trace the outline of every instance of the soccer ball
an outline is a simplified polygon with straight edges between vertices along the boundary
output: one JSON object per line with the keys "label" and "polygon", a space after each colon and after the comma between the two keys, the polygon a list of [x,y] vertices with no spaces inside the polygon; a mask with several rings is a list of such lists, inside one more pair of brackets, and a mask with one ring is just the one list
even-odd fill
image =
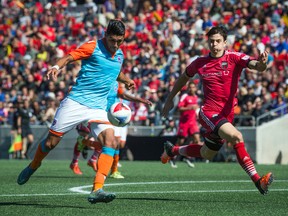
{"label": "soccer ball", "polygon": [[130,107],[125,104],[120,102],[115,102],[111,107],[108,113],[108,118],[110,122],[111,123],[115,126],[119,127],[123,127],[129,123],[131,119],[131,115],[132,115]]}

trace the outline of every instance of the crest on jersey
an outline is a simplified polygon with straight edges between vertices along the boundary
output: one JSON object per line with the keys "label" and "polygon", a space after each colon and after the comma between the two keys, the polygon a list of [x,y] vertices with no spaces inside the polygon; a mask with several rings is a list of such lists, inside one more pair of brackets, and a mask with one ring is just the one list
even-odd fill
{"label": "crest on jersey", "polygon": [[228,75],[229,73],[229,71],[227,71],[228,66],[228,62],[227,61],[223,61],[222,63],[221,61],[221,67],[224,71],[224,75]]}
{"label": "crest on jersey", "polygon": [[221,64],[221,68],[223,69],[227,69],[228,67],[228,62],[226,61],[222,61]]}
{"label": "crest on jersey", "polygon": [[120,64],[122,64],[122,60],[120,56],[119,55],[117,59]]}

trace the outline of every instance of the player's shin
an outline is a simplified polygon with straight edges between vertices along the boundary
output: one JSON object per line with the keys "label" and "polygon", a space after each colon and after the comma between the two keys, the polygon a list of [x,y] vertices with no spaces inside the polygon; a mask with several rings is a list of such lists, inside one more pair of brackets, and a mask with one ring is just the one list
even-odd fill
{"label": "player's shin", "polygon": [[98,160],[98,162],[97,166],[98,166],[96,175],[94,180],[93,187],[93,191],[97,191],[99,189],[103,188],[106,177],[108,174],[111,168],[113,162],[113,158],[115,151],[115,149],[107,147],[103,147],[102,152]]}
{"label": "player's shin", "polygon": [[111,169],[111,173],[114,173],[118,171],[118,167],[119,157],[119,150],[117,150],[116,149],[115,154],[113,158],[114,159],[113,162]]}
{"label": "player's shin", "polygon": [[252,180],[253,182],[257,182],[260,177],[256,170],[253,162],[250,157],[250,156],[247,152],[245,148],[244,142],[241,142],[234,145],[234,150],[235,150],[238,162],[244,170],[249,176]]}
{"label": "player's shin", "polygon": [[34,158],[31,163],[30,166],[32,169],[36,169],[40,166],[43,159],[47,156],[50,151],[50,149],[49,149],[45,146],[46,140],[45,138],[41,143],[39,143],[38,147],[34,156]]}
{"label": "player's shin", "polygon": [[[202,146],[202,145],[195,144],[191,144],[189,145],[183,146],[179,146],[177,149],[176,145],[173,149],[173,153],[174,155],[174,150],[175,152],[177,151],[180,153],[177,153],[183,156],[194,157],[202,158],[200,151],[200,150]],[[175,147],[175,150],[174,149]]]}

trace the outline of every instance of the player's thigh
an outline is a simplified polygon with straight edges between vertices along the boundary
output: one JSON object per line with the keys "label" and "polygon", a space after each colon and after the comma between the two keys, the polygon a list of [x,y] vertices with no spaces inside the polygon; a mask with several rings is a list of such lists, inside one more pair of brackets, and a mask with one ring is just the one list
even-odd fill
{"label": "player's thigh", "polygon": [[116,148],[116,142],[114,133],[114,126],[110,124],[105,124],[93,122],[91,122],[91,132],[93,136],[93,137],[97,137],[97,138],[103,146],[112,147],[112,148]]}
{"label": "player's thigh", "polygon": [[117,136],[120,140],[121,134],[121,127],[116,127],[115,125],[114,130],[114,134],[116,138]]}
{"label": "player's thigh", "polygon": [[227,122],[220,127],[218,131],[219,136],[224,139],[233,144],[235,144],[239,142],[243,142],[243,138],[242,133],[235,128],[230,122]]}

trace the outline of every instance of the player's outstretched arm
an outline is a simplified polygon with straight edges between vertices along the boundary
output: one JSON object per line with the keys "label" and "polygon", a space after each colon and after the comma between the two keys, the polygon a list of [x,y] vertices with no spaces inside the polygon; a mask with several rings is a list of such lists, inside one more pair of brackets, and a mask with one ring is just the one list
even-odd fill
{"label": "player's outstretched arm", "polygon": [[169,112],[173,107],[174,106],[173,101],[173,99],[175,96],[183,87],[188,81],[191,77],[187,76],[186,72],[184,72],[177,80],[172,90],[169,94],[167,98],[164,106],[162,111],[162,115],[163,117],[167,117]]}
{"label": "player's outstretched arm", "polygon": [[129,78],[122,72],[120,72],[117,78],[117,82],[118,81],[122,83],[126,85],[124,86],[129,90],[133,88],[135,88],[135,84],[134,81]]}
{"label": "player's outstretched arm", "polygon": [[256,70],[260,72],[263,72],[267,68],[268,52],[266,49],[263,53],[261,53],[258,59],[259,60],[253,60],[248,63],[248,68]]}
{"label": "player's outstretched arm", "polygon": [[55,65],[53,66],[48,70],[46,75],[49,80],[51,75],[52,77],[52,78],[55,82],[57,79],[58,74],[62,71],[60,69],[67,65],[69,63],[74,61],[74,60],[72,56],[68,54],[69,55],[67,55],[63,57],[58,60],[57,61]]}
{"label": "player's outstretched arm", "polygon": [[143,99],[139,97],[135,96],[125,93],[121,94],[118,94],[119,97],[125,100],[126,100],[139,103],[143,103],[147,105],[152,106],[153,103],[150,101],[146,99]]}

